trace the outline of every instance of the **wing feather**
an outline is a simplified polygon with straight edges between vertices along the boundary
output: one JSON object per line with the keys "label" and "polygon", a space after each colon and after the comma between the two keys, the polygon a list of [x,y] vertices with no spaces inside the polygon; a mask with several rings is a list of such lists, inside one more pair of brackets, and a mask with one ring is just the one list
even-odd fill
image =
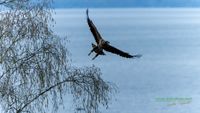
{"label": "wing feather", "polygon": [[130,54],[120,50],[112,46],[107,44],[108,45],[105,45],[103,49],[109,52],[119,55],[123,57],[129,58],[138,57],[138,58],[142,56],[140,55],[130,55]]}
{"label": "wing feather", "polygon": [[87,20],[88,26],[90,27],[90,31],[91,31],[94,37],[97,44],[98,44],[100,39],[102,39],[101,36],[96,27],[93,23],[91,19],[89,17],[88,13],[88,9],[86,10]]}

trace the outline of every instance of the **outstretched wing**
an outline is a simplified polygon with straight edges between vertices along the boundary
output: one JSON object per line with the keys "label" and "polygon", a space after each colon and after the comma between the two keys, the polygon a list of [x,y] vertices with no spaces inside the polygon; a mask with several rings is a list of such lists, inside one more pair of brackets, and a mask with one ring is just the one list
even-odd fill
{"label": "outstretched wing", "polygon": [[142,56],[143,55],[131,55],[128,53],[122,51],[114,47],[107,44],[107,45],[104,46],[103,49],[109,52],[122,56],[122,57],[131,58],[137,57],[138,58]]}
{"label": "outstretched wing", "polygon": [[100,34],[95,26],[92,21],[89,17],[88,12],[88,8],[86,11],[87,18],[87,22],[90,28],[90,30],[92,33],[94,37],[97,44],[98,44],[100,39],[102,39]]}

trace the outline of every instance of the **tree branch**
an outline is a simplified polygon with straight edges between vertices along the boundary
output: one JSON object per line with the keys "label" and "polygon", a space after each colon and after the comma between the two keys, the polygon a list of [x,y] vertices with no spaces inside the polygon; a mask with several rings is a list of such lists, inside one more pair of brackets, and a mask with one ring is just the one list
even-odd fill
{"label": "tree branch", "polygon": [[37,95],[24,105],[23,106],[22,108],[18,109],[16,113],[21,113],[23,110],[25,108],[34,101],[38,99],[38,98],[46,93],[52,89],[53,89],[58,86],[63,84],[64,83],[69,82],[73,82],[73,80],[67,79],[66,79],[62,81],[57,83],[43,91]]}

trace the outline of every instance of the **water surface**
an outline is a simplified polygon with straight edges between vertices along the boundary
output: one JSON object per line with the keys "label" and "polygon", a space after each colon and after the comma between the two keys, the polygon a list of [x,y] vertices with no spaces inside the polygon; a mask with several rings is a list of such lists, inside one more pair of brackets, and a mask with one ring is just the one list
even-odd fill
{"label": "water surface", "polygon": [[[86,22],[85,9],[61,9],[56,11],[55,19],[57,23],[54,30],[59,34],[63,36],[67,35],[67,36],[70,41],[67,45],[71,53],[73,65],[78,66],[88,66],[95,65],[101,68],[103,74],[102,76],[104,80],[115,83],[119,88],[119,93],[116,94],[109,109],[102,109],[103,113],[190,113],[198,113],[200,108],[200,47],[200,9],[157,9],[90,9],[89,15],[102,35],[106,40],[110,41],[112,45],[132,54],[138,53],[143,54],[143,57],[139,59],[126,59],[110,53],[106,53],[106,56],[97,57],[94,61],[91,60],[94,55],[90,56],[87,55],[91,49],[91,43],[95,42]],[[177,103],[177,98],[189,98],[192,100],[185,104]],[[173,101],[158,102],[156,98],[171,98],[176,99]],[[70,113],[71,108],[66,106]],[[69,113],[65,111],[60,110],[64,113]]]}

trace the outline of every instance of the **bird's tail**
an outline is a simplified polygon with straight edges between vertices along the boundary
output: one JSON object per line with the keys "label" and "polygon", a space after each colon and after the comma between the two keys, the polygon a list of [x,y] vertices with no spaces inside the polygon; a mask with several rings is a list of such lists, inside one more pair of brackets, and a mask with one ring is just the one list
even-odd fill
{"label": "bird's tail", "polygon": [[93,48],[98,47],[96,45],[92,43],[92,46]]}
{"label": "bird's tail", "polygon": [[134,57],[132,58],[139,58],[143,56],[141,54],[137,54],[132,56]]}

